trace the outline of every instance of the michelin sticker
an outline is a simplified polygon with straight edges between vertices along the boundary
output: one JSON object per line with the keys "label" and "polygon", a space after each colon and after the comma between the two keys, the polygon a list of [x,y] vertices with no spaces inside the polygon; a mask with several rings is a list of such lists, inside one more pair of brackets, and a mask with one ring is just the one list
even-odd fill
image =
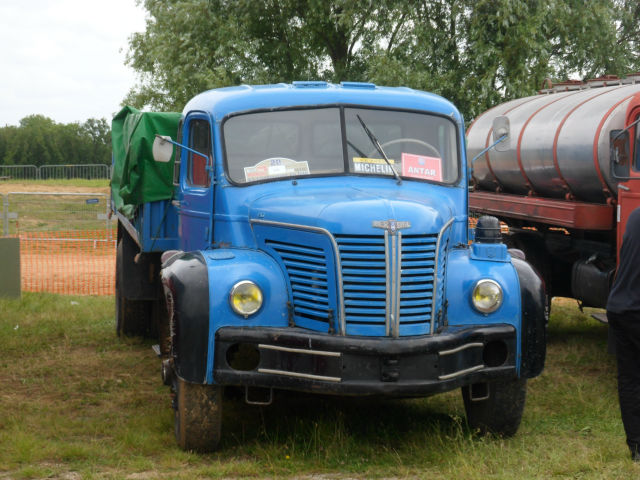
{"label": "michelin sticker", "polygon": [[[374,174],[393,175],[393,172],[391,168],[384,159],[372,158],[354,157],[353,159],[354,173]],[[395,166],[394,160],[390,158],[389,162]]]}
{"label": "michelin sticker", "polygon": [[251,167],[244,167],[245,180],[248,182],[281,177],[304,175],[310,175],[309,165],[307,161],[297,161],[282,157],[275,157],[263,160]]}

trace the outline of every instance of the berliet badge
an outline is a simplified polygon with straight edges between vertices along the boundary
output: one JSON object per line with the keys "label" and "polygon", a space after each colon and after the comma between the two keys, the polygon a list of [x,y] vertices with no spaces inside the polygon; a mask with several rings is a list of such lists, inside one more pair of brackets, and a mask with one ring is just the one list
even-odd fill
{"label": "berliet badge", "polygon": [[412,227],[409,221],[384,220],[374,220],[371,225],[375,228],[379,228],[387,230],[390,234],[395,234],[398,230]]}

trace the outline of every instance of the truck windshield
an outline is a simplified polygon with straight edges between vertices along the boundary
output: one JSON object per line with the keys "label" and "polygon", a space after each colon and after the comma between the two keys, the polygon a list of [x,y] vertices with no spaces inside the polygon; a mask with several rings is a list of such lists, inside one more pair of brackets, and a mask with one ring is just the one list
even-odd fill
{"label": "truck windshield", "polygon": [[223,126],[227,173],[232,182],[240,184],[294,177],[346,174],[393,177],[393,172],[363,128],[363,122],[373,134],[397,172],[405,179],[451,183],[457,180],[459,165],[455,123],[447,118],[428,114],[385,109],[338,107],[328,107],[251,113],[234,116],[228,119]]}

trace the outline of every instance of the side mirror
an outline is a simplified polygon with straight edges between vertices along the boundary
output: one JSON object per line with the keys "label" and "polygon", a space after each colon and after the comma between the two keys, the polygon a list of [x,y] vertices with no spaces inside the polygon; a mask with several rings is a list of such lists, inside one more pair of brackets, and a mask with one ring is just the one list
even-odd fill
{"label": "side mirror", "polygon": [[495,149],[500,152],[509,150],[510,146],[510,122],[508,117],[504,115],[494,118],[492,126],[493,134],[493,142],[498,142],[501,138],[507,136],[503,140],[496,144]]}
{"label": "side mirror", "polygon": [[152,150],[153,157],[156,162],[165,163],[169,163],[172,157],[174,147],[170,136],[164,136],[156,135],[155,139],[153,143]]}
{"label": "side mirror", "polygon": [[629,135],[628,130],[612,130],[610,133],[610,158],[611,174],[614,179],[628,179],[630,172]]}

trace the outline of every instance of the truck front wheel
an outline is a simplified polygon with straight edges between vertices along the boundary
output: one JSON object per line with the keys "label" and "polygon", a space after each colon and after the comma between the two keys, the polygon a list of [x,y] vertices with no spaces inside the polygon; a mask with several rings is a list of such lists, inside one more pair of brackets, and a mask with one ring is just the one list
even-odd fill
{"label": "truck front wheel", "polygon": [[175,413],[175,433],[177,442],[181,449],[202,452],[210,452],[215,450],[219,444],[221,433],[222,405],[222,388],[214,385],[205,385],[188,382],[175,375],[174,385],[175,393],[174,407]]}
{"label": "truck front wheel", "polygon": [[506,437],[513,436],[519,428],[526,400],[526,378],[506,381],[498,381],[462,387],[462,392],[468,424],[473,431],[477,431],[483,435],[490,433]]}

